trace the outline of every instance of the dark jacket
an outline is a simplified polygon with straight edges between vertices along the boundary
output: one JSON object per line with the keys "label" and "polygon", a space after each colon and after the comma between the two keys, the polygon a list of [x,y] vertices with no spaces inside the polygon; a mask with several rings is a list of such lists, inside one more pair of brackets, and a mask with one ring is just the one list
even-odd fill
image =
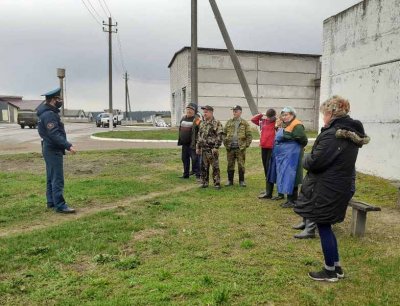
{"label": "dark jacket", "polygon": [[38,109],[37,114],[39,118],[38,123],[38,132],[40,136],[43,140],[43,146],[48,149],[56,151],[60,151],[65,152],[65,150],[69,150],[72,144],[67,141],[64,125],[61,121],[59,114],[60,110],[57,108],[47,104],[42,104]]}
{"label": "dark jacket", "polygon": [[311,153],[306,155],[304,159],[303,166],[308,172],[304,179],[300,194],[295,206],[294,211],[303,217],[322,224],[332,224],[340,222],[344,220],[348,203],[352,196],[352,179],[359,148],[363,145],[369,143],[369,137],[365,135],[363,126],[360,121],[354,120],[348,116],[335,119],[326,127],[322,129],[313,146]]}
{"label": "dark jacket", "polygon": [[195,123],[199,118],[195,115],[191,117],[187,117],[187,115],[183,116],[180,122],[179,129],[179,131],[178,146],[183,145],[191,145],[192,142],[193,126]]}

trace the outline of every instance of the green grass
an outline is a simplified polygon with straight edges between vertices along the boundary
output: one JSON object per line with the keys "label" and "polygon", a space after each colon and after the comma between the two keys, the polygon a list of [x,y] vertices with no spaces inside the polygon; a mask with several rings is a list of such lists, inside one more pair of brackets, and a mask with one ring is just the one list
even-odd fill
{"label": "green grass", "polygon": [[[94,136],[98,137],[109,138],[132,139],[160,140],[178,140],[178,133],[179,133],[177,128],[171,128],[169,129],[165,129],[145,131],[118,131],[95,133]],[[252,130],[253,139],[259,139],[260,137],[259,133],[254,127]],[[314,131],[307,131],[307,136],[310,138],[315,138],[318,133]]]}
{"label": "green grass", "polygon": [[[44,209],[44,175],[43,160],[36,153],[2,157],[0,164],[0,233],[15,229],[21,232],[0,237],[0,305],[76,304],[97,305],[372,305],[399,305],[400,225],[400,213],[395,208],[397,190],[388,181],[363,174],[357,174],[357,198],[381,206],[383,212],[369,213],[366,238],[358,239],[349,236],[350,212],[344,223],[335,226],[346,275],[345,279],[335,284],[323,284],[311,281],[306,274],[309,270],[318,269],[323,265],[319,240],[295,240],[290,226],[299,220],[291,210],[280,208],[276,202],[259,200],[255,197],[264,185],[259,149],[255,148],[248,151],[247,162],[247,188],[231,187],[220,190],[196,188],[194,180],[182,181],[177,178],[181,171],[178,149],[168,150],[126,150],[107,152],[86,152],[66,158],[66,197],[73,206],[81,210],[77,216],[89,208],[94,210],[80,218],[56,215]],[[221,149],[221,177],[225,178],[225,153]],[[24,230],[42,221],[48,226],[35,230]],[[112,204],[116,207],[111,209],[95,212],[99,208]],[[156,194],[159,190],[167,192],[161,196]],[[185,192],[178,188],[188,188]],[[146,195],[150,198],[137,198]]]}

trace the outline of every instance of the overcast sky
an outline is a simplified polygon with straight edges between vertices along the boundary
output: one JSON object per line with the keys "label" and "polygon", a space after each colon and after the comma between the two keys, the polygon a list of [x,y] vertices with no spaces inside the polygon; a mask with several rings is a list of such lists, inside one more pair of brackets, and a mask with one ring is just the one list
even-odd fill
{"label": "overcast sky", "polygon": [[[66,68],[66,76],[67,108],[82,108],[86,110],[102,110],[108,108],[108,50],[107,35],[86,9],[81,0],[0,0],[0,95],[20,95],[27,99],[40,99],[41,94],[58,86],[56,75],[56,68]],[[118,23],[118,29],[126,68],[130,75],[130,96],[133,110],[169,110],[169,72],[167,65],[176,51],[190,44],[190,0],[105,0],[113,17]],[[322,53],[322,26],[323,20],[359,2],[358,0],[217,0],[220,9],[236,49],[317,54]],[[226,48],[212,13],[208,0],[199,0],[199,47]],[[113,43],[114,53],[114,108],[124,109],[124,82],[117,39]],[[94,13],[97,19],[106,19],[105,13],[100,5],[102,0],[83,0],[92,11],[92,4],[98,14]]]}

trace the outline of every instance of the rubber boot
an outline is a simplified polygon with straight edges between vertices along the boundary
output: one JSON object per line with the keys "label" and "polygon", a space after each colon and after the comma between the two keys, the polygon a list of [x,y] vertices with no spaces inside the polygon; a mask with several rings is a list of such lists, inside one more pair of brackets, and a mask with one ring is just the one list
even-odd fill
{"label": "rubber boot", "polygon": [[292,226],[292,229],[300,230],[304,230],[305,228],[306,222],[304,217],[301,222],[294,226]]}
{"label": "rubber boot", "polygon": [[274,186],[274,184],[267,181],[266,184],[266,189],[265,193],[260,194],[258,197],[260,199],[271,199],[272,197]]}
{"label": "rubber boot", "polygon": [[294,235],[295,238],[300,239],[308,239],[315,238],[316,223],[306,219],[305,222],[305,227],[303,231],[301,233]]}
{"label": "rubber boot", "polygon": [[240,187],[246,187],[246,185],[244,177],[244,171],[239,170],[239,183]]}
{"label": "rubber boot", "polygon": [[236,171],[229,170],[227,171],[228,175],[228,180],[226,184],[224,185],[228,187],[229,186],[233,186],[234,176],[234,172]]}
{"label": "rubber boot", "polygon": [[294,187],[292,194],[288,194],[287,197],[287,202],[282,204],[281,205],[282,208],[293,208],[295,204],[295,202],[298,198],[298,186]]}

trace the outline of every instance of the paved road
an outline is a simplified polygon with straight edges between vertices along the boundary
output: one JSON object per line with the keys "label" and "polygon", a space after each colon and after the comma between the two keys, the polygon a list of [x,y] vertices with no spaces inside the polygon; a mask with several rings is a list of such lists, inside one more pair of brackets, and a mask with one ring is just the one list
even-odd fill
{"label": "paved road", "polygon": [[[137,143],[113,142],[94,140],[90,139],[90,136],[94,133],[108,130],[101,128],[96,128],[94,123],[66,123],[65,127],[66,129],[68,140],[75,145],[77,149],[82,151],[91,150],[105,150],[131,148],[175,148],[177,144],[171,143]],[[24,153],[31,152],[41,152],[40,138],[36,129],[28,129],[30,128],[21,129],[19,125],[15,124],[0,124],[0,154]],[[147,130],[150,128],[142,127],[124,127],[118,126],[116,130]]]}

